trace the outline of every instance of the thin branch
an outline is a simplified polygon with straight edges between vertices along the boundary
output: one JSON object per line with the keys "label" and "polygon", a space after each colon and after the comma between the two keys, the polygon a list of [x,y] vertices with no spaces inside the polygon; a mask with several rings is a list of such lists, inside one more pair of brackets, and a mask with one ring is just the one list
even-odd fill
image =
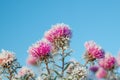
{"label": "thin branch", "polygon": [[61,74],[63,78],[64,76],[64,66],[65,60],[64,53],[64,49],[62,47],[62,71]]}
{"label": "thin branch", "polygon": [[48,65],[48,61],[45,59],[46,68],[49,75],[50,75],[50,71]]}

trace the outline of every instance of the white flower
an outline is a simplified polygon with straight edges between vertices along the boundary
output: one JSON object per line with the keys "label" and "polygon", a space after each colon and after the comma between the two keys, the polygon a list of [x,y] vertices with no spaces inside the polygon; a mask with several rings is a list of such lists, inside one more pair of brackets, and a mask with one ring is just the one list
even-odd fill
{"label": "white flower", "polygon": [[22,67],[18,73],[19,78],[20,77],[24,77],[25,75],[33,77],[35,76],[34,72],[30,69],[26,67]]}
{"label": "white flower", "polygon": [[15,60],[16,58],[13,52],[12,52],[5,50],[2,49],[1,53],[0,54],[0,65],[2,66],[8,63],[11,64],[11,62]]}
{"label": "white flower", "polygon": [[76,80],[80,79],[80,80],[85,78],[87,76],[87,72],[86,68],[81,66],[78,62],[74,61],[74,63],[69,66],[67,70],[68,75],[68,79],[71,79]]}

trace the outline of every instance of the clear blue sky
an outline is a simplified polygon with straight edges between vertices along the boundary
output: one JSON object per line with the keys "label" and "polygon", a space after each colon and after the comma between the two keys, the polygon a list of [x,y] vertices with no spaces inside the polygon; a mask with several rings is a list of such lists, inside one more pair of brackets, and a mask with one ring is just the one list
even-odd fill
{"label": "clear blue sky", "polygon": [[30,45],[43,37],[45,31],[47,30],[54,24],[63,22],[64,23],[70,25],[73,31],[73,36],[71,42],[71,46],[74,50],[73,57],[79,60],[83,53],[85,49],[84,48],[84,42],[89,40],[93,40],[95,41],[100,45],[107,51],[111,52],[113,55],[117,55],[117,53],[120,48],[120,0],[0,0],[0,49],[6,49],[15,52],[19,61],[22,65],[25,65],[26,59],[28,55],[27,54],[27,50]]}

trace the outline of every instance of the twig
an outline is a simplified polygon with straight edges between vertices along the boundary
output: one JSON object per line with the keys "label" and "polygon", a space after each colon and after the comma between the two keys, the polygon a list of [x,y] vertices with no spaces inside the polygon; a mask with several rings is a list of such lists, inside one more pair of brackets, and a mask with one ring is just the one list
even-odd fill
{"label": "twig", "polygon": [[48,65],[48,61],[45,59],[46,68],[49,75],[50,77],[50,71]]}
{"label": "twig", "polygon": [[61,76],[64,77],[64,65],[65,61],[63,60],[65,60],[64,55],[64,49],[62,47],[62,69]]}

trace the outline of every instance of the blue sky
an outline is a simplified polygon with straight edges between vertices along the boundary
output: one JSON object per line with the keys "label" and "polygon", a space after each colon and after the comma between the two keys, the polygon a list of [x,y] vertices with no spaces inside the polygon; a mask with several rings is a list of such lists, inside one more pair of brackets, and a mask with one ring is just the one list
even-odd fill
{"label": "blue sky", "polygon": [[26,64],[26,59],[28,55],[27,52],[28,47],[32,44],[39,40],[43,37],[45,31],[47,30],[54,24],[63,22],[64,23],[70,25],[71,28],[73,32],[73,36],[71,40],[71,47],[74,51],[72,58],[73,57],[79,60],[80,60],[81,55],[82,56],[85,49],[84,48],[84,42],[89,40],[93,40],[97,42],[100,45],[107,51],[112,53],[113,55],[117,55],[117,53],[120,49],[120,1],[118,0],[0,0],[0,49],[10,50],[11,51],[15,52],[18,59],[21,64],[24,65]]}

